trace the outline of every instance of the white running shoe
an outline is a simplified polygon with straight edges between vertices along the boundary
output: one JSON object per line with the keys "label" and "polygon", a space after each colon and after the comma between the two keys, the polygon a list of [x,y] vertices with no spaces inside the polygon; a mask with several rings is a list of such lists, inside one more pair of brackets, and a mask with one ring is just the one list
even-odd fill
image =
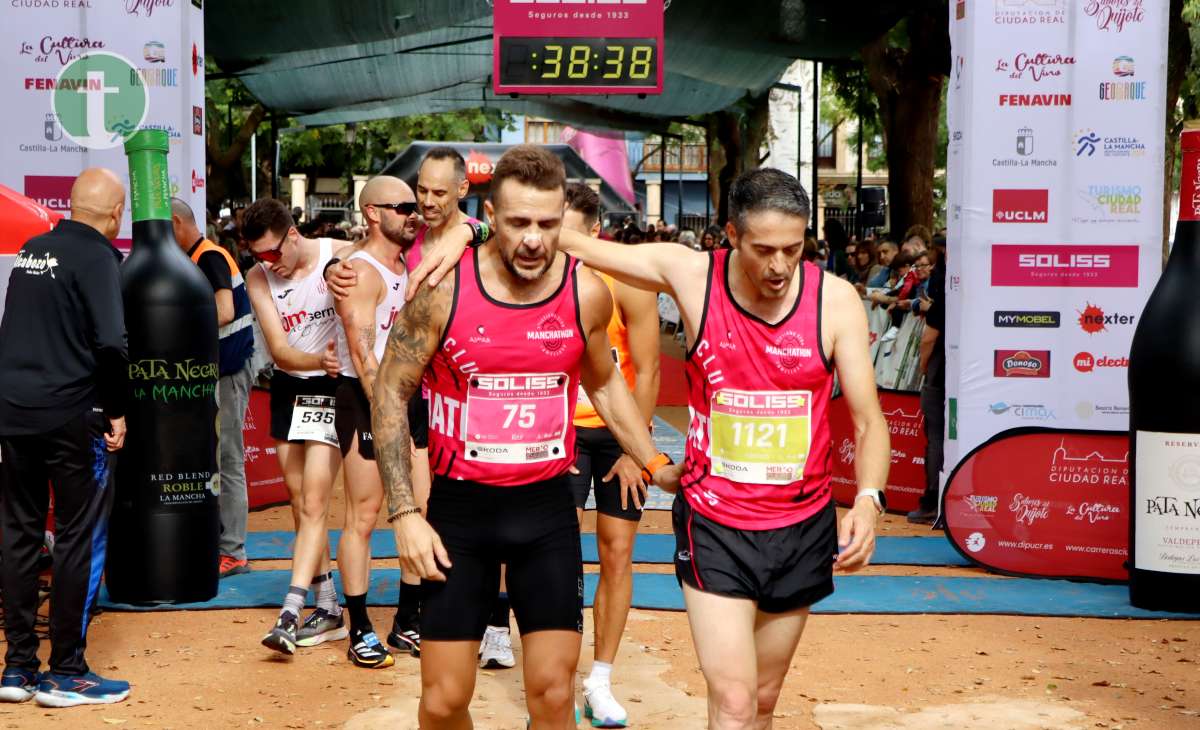
{"label": "white running shoe", "polygon": [[881,342],[889,342],[894,340],[898,337],[899,331],[898,327],[892,326],[885,332],[881,338]]}
{"label": "white running shoe", "polygon": [[515,666],[515,659],[513,654],[509,629],[489,626],[486,629],[480,648],[479,663],[480,668],[511,668]]}
{"label": "white running shoe", "polygon": [[593,679],[589,677],[583,680],[584,714],[590,721],[593,727],[600,728],[623,728],[627,726],[627,712],[612,695],[610,682],[606,679]]}

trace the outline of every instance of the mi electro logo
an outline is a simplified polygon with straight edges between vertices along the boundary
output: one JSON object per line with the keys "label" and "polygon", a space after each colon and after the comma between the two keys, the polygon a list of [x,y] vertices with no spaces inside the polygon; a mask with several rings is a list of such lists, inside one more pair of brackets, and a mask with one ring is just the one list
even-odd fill
{"label": "mi electro logo", "polygon": [[1059,328],[1061,324],[1061,314],[1056,311],[994,311],[994,326],[998,328]]}
{"label": "mi electro logo", "polygon": [[994,189],[993,194],[993,223],[1046,223],[1048,219],[1048,189]]}

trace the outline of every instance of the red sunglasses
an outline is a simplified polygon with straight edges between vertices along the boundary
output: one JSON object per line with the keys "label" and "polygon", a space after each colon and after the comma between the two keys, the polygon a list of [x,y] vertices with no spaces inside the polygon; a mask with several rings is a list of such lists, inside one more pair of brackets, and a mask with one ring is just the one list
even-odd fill
{"label": "red sunglasses", "polygon": [[285,232],[276,246],[270,249],[262,251],[251,251],[252,256],[258,261],[266,263],[274,263],[279,261],[282,256],[282,248],[291,229]]}

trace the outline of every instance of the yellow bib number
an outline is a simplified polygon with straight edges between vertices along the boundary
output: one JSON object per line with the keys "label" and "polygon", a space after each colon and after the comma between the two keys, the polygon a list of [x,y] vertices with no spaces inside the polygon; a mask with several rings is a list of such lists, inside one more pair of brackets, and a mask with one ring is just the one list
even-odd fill
{"label": "yellow bib number", "polygon": [[802,478],[809,450],[811,433],[811,391],[746,391],[723,389],[714,394],[710,403],[710,458],[713,474],[736,482],[763,484],[790,484]]}

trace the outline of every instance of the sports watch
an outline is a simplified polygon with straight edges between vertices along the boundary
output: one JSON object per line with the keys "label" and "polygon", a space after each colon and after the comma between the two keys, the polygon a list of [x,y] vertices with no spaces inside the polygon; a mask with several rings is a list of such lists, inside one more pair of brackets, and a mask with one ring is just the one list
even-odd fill
{"label": "sports watch", "polygon": [[887,501],[884,491],[876,488],[865,488],[859,490],[855,498],[855,503],[859,499],[865,496],[869,496],[872,500],[875,506],[878,515],[882,515],[887,510]]}

